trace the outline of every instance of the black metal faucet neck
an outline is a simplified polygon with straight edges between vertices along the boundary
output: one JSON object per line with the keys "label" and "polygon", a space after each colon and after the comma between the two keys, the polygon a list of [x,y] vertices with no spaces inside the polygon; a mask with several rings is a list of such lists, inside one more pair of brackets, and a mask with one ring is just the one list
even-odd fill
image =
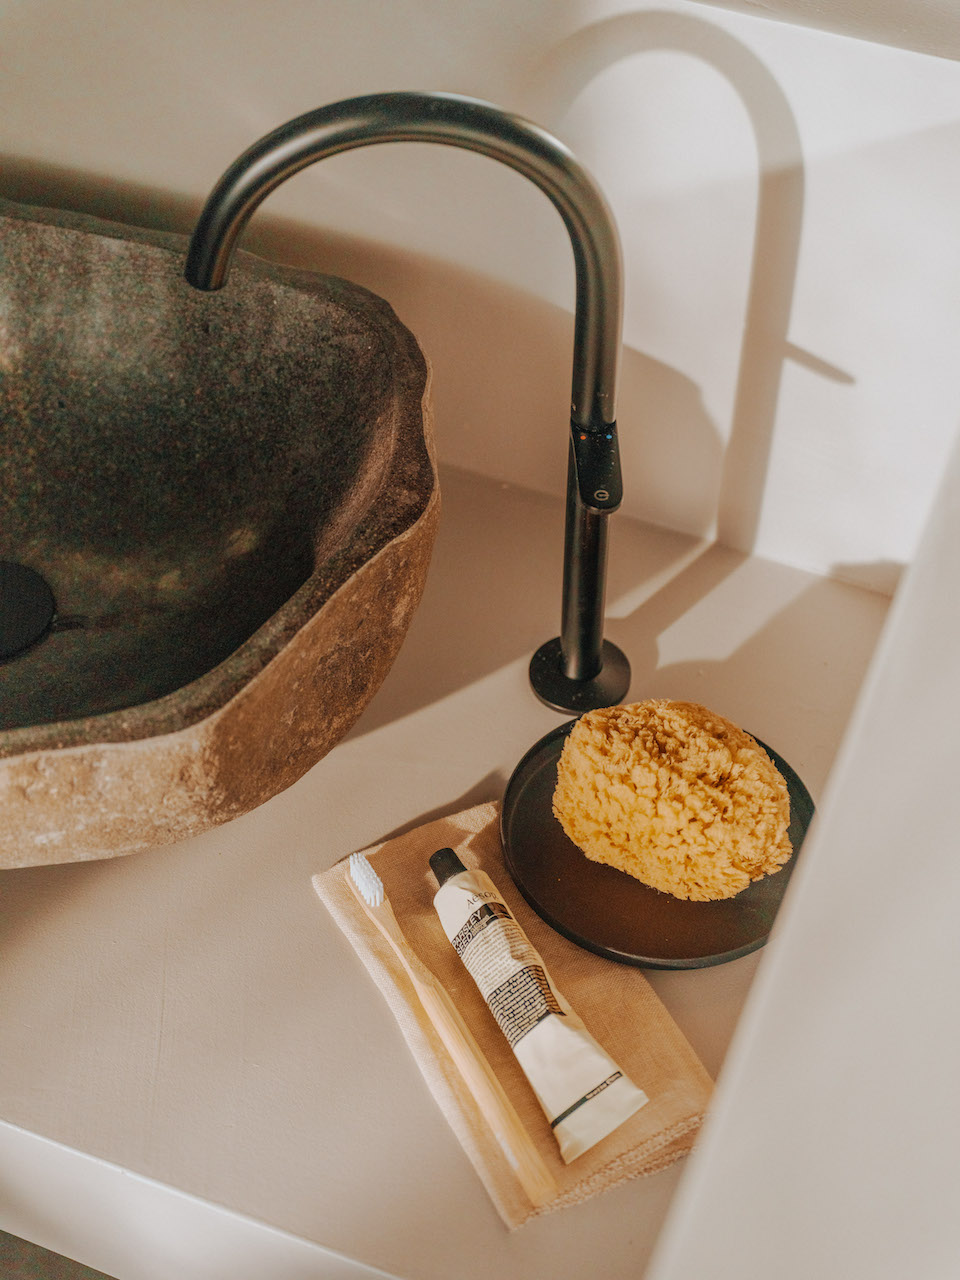
{"label": "black metal faucet neck", "polygon": [[[296,172],[330,155],[375,143],[397,141],[436,142],[475,151],[508,164],[537,185],[557,208],[569,234],[576,266],[576,305],[571,397],[572,457],[565,569],[565,615],[589,616],[586,626],[564,627],[555,681],[542,675],[543,661],[531,663],[531,679],[538,695],[551,706],[574,711],[585,696],[597,707],[621,700],[630,681],[622,654],[614,687],[592,689],[610,647],[601,638],[604,585],[603,535],[594,529],[619,503],[619,457],[616,447],[615,420],[622,309],[622,273],[619,242],[613,218],[597,185],[565,146],[538,126],[485,102],[453,94],[382,93],[331,104],[298,117],[260,139],[228,168],[209,196],[194,230],[185,267],[186,280],[199,289],[213,290],[225,285],[235,244],[249,217],[270,192]],[[573,536],[570,520],[583,526],[583,537]],[[584,440],[578,453],[577,428],[583,428]]]}

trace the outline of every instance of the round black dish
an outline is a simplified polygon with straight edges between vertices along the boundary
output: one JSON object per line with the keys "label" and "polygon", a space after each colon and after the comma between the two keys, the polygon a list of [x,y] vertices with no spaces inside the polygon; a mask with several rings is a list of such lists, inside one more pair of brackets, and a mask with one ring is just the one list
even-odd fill
{"label": "round black dish", "polygon": [[519,762],[506,788],[501,815],[501,830],[506,866],[527,902],[550,926],[576,944],[621,963],[659,969],[699,968],[731,961],[760,947],[767,939],[814,812],[814,803],[799,776],[774,750],[759,742],[783,775],[788,787],[791,810],[789,833],[794,853],[783,869],[756,882],[733,898],[707,902],[685,901],[653,889],[614,868],[591,861],[568,839],[552,812],[552,798],[557,778],[557,765],[566,737],[576,721],[571,719],[538,741]]}

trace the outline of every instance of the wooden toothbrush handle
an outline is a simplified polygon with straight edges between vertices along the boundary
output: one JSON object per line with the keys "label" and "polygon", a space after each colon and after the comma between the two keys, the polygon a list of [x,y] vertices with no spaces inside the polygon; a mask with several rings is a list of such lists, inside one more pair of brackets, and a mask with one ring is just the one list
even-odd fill
{"label": "wooden toothbrush handle", "polygon": [[540,1206],[557,1195],[556,1183],[494,1072],[446,990],[438,983],[427,982],[417,975],[414,979],[422,1005],[498,1142],[506,1158],[534,1206]]}
{"label": "wooden toothbrush handle", "polygon": [[388,901],[372,908],[348,871],[345,879],[360,906],[391,948],[410,979],[426,1015],[435,1029],[496,1139],[504,1155],[533,1205],[538,1207],[557,1195],[556,1183],[493,1070],[445,988],[410,948]]}

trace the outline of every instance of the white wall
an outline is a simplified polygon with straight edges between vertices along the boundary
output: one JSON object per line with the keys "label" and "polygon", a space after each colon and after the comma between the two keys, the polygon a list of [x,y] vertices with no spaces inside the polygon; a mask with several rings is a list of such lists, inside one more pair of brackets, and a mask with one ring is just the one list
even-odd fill
{"label": "white wall", "polygon": [[[694,2],[491,0],[460,6],[437,0],[209,0],[155,4],[140,0],[33,0],[0,6],[0,157],[0,192],[186,226],[220,171],[253,140],[287,118],[336,98],[385,89],[438,89],[474,94],[533,117],[570,144],[603,185],[620,225],[626,260],[625,352],[620,407],[628,511],[684,531],[709,532],[784,562],[891,589],[898,565],[910,559],[960,413],[956,354],[960,317],[956,205],[960,205],[960,64]],[[495,162],[445,148],[404,144],[338,156],[288,182],[256,216],[245,244],[358,279],[388,297],[420,338],[435,366],[441,456],[453,463],[547,490],[563,486],[573,276],[569,247],[558,217],[539,191]],[[162,193],[189,198],[187,207],[165,203]]]}
{"label": "white wall", "polygon": [[[954,588],[960,569],[960,453],[954,451],[920,546],[891,611],[809,838],[722,1070],[708,1121],[671,1209],[646,1280],[766,1280],[948,1278],[958,1274],[960,1234],[956,1203],[960,1108],[955,1078],[960,1049],[954,979],[960,960],[955,908],[960,890],[955,818],[941,798],[954,787],[956,755],[952,727],[960,706],[960,598]],[[898,743],[923,743],[922,751],[898,750]]]}

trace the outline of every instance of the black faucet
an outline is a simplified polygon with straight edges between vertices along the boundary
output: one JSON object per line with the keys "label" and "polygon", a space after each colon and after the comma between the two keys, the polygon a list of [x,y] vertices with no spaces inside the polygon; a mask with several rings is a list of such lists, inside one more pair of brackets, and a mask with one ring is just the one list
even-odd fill
{"label": "black faucet", "polygon": [[476,151],[501,161],[533,181],[557,207],[569,234],[576,264],[576,298],[561,635],[540,647],[530,662],[530,681],[537,696],[552,708],[576,713],[621,702],[629,687],[630,671],[625,655],[602,636],[608,515],[621,504],[622,490],[615,408],[622,310],[622,271],[618,235],[608,207],[596,184],[564,145],[536,125],[489,104],[457,95],[422,93],[382,93],[342,101],[306,113],[261,138],[228,168],[209,196],[193,232],[185,268],[186,281],[201,290],[216,290],[226,283],[235,242],[253,211],[272,190],[298,171],[330,155],[374,143],[397,141],[437,142]]}

